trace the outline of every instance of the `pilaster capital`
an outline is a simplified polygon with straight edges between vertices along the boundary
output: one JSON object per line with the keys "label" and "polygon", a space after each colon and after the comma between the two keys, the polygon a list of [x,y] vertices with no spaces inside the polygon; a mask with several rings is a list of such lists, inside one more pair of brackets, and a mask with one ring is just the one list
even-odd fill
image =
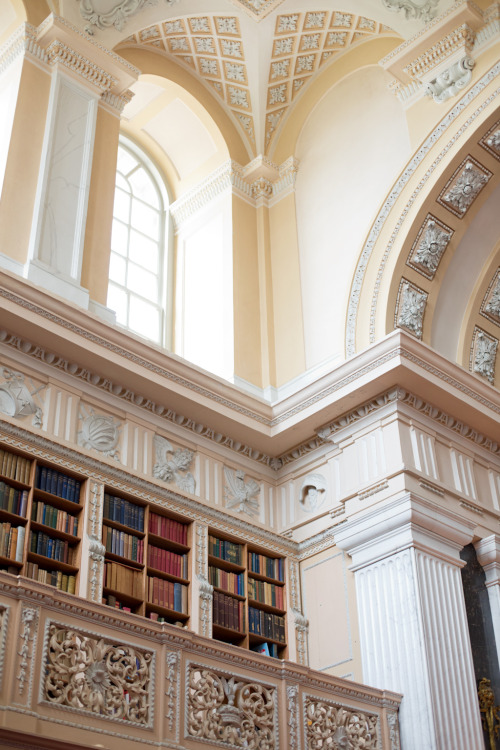
{"label": "pilaster capital", "polygon": [[474,544],[478,560],[485,572],[486,578],[486,586],[500,585],[500,535],[494,534],[484,538]]}
{"label": "pilaster capital", "polygon": [[408,493],[394,501],[378,505],[342,524],[335,534],[335,542],[339,548],[351,555],[353,561],[352,570],[360,569],[408,548],[414,548],[459,567],[463,566],[460,556],[461,549],[472,541],[475,524],[446,509],[413,494]]}

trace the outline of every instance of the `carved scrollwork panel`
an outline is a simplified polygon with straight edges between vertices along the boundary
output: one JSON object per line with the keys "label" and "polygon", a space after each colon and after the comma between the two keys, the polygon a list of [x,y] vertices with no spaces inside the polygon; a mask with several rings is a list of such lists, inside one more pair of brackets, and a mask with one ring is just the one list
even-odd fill
{"label": "carved scrollwork panel", "polygon": [[492,173],[485,167],[470,156],[461,164],[440,194],[437,201],[457,217],[462,218],[468,210],[481,191],[492,177]]}
{"label": "carved scrollwork panel", "polygon": [[306,736],[306,747],[312,750],[380,750],[381,746],[380,737],[380,724],[378,715],[362,711],[308,695],[304,697],[304,720]]}
{"label": "carved scrollwork panel", "polygon": [[10,607],[6,606],[2,606],[0,609],[0,689],[2,685],[3,670],[7,636],[8,623],[9,617]]}
{"label": "carved scrollwork panel", "polygon": [[186,690],[186,736],[226,747],[245,748],[249,750],[275,750],[278,746],[277,702],[276,689],[244,678],[237,679],[236,676],[214,671],[201,665],[189,664],[187,671]]}
{"label": "carved scrollwork panel", "polygon": [[41,701],[52,705],[56,705],[85,714],[93,715],[142,727],[151,727],[153,719],[153,700],[152,696],[154,665],[154,653],[103,639],[98,635],[75,629],[52,621],[48,626],[45,650],[45,676],[41,688]]}
{"label": "carved scrollwork panel", "polygon": [[431,214],[428,214],[419,231],[411,250],[407,261],[407,265],[413,268],[427,278],[433,280],[441,259],[453,235],[453,230]]}
{"label": "carved scrollwork panel", "polygon": [[418,338],[422,338],[423,326],[423,321],[428,295],[425,291],[417,287],[407,280],[403,278],[401,281],[397,299],[395,319],[395,326],[406,330]]}
{"label": "carved scrollwork panel", "polygon": [[34,656],[36,652],[37,634],[40,611],[38,607],[34,607],[23,603],[20,616],[19,637],[19,645],[17,651],[16,677],[17,687],[15,702],[21,705],[29,705],[31,701],[33,682],[33,672]]}

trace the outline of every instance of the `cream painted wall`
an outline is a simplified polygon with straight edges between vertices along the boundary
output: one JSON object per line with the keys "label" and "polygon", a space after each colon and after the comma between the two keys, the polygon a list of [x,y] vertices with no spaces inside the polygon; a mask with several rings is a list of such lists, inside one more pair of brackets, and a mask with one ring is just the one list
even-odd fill
{"label": "cream painted wall", "polygon": [[345,311],[353,272],[365,238],[383,197],[410,155],[410,146],[404,113],[399,102],[387,89],[387,75],[377,67],[368,67],[356,72],[327,93],[312,111],[298,139],[296,155],[300,164],[296,185],[297,216],[304,324],[306,363],[307,368],[344,351]]}

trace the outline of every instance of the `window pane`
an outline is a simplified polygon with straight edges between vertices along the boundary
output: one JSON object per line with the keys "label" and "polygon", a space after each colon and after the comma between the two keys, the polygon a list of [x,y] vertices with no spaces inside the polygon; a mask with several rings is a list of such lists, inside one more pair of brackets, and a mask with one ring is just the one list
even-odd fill
{"label": "window pane", "polygon": [[127,223],[129,222],[130,218],[130,197],[119,188],[115,189],[114,212],[114,217],[118,218]]}
{"label": "window pane", "polygon": [[125,259],[114,253],[111,253],[110,260],[110,267],[109,274],[110,280],[114,281],[123,286],[125,285],[126,281],[126,263]]}
{"label": "window pane", "polygon": [[131,222],[133,227],[138,229],[153,238],[158,240],[159,232],[159,216],[158,212],[150,208],[138,200],[132,200],[132,211]]}
{"label": "window pane", "polygon": [[129,256],[131,260],[153,272],[158,272],[158,257],[159,253],[158,244],[137,232],[131,229],[130,239]]}
{"label": "window pane", "polygon": [[158,287],[157,276],[132,263],[128,263],[128,271],[127,288],[131,291],[141,295],[147,299],[152,300],[156,305],[158,298]]}
{"label": "window pane", "polygon": [[127,181],[121,174],[117,173],[116,176],[116,187],[121,187],[124,191],[129,193],[131,189],[130,188],[129,184]]}
{"label": "window pane", "polygon": [[117,323],[118,322],[123,325],[127,325],[127,293],[110,283],[108,289],[107,306],[116,312]]}
{"label": "window pane", "polygon": [[118,151],[117,166],[117,171],[122,173],[122,174],[126,175],[138,164],[137,159],[130,154],[123,147],[119,147]]}
{"label": "window pane", "polygon": [[130,184],[131,184],[134,196],[138,197],[153,207],[160,208],[158,192],[153,183],[151,178],[143,168],[141,167],[134,172],[130,177]]}
{"label": "window pane", "polygon": [[132,295],[130,297],[130,312],[129,327],[136,332],[153,340],[159,341],[160,335],[160,313],[157,307]]}
{"label": "window pane", "polygon": [[126,257],[127,255],[128,233],[127,226],[115,219],[113,222],[112,232],[111,249],[116,252]]}

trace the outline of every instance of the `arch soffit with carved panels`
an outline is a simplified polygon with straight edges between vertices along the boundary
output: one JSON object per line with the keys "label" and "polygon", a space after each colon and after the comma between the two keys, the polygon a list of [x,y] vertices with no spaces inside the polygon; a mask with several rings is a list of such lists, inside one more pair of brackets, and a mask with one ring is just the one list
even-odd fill
{"label": "arch soffit with carved panels", "polygon": [[[461,99],[453,104],[433,132],[416,152],[391,189],[364,243],[351,289],[347,319],[346,354],[351,355],[384,336],[396,327],[400,327],[441,350],[435,315],[453,315],[453,304],[438,304],[448,271],[453,268],[453,259],[470,233],[476,216],[476,226],[494,214],[500,179],[500,155],[485,143],[499,128],[499,89],[500,63],[487,68],[483,63],[481,72]],[[491,242],[484,252],[486,256],[480,270],[467,278],[467,305],[452,343],[448,341],[447,355],[469,369],[471,319],[476,319],[484,297],[484,288],[490,286],[489,268],[494,271],[496,253]],[[409,301],[423,306],[421,331],[403,325],[400,314],[406,289],[409,284]],[[476,198],[459,210],[445,200],[451,189],[455,196],[467,182],[467,175],[471,175],[481,189],[472,188]],[[429,243],[432,247],[427,260],[424,251]],[[447,326],[443,319],[440,330]],[[494,52],[489,59],[498,59]]]}

